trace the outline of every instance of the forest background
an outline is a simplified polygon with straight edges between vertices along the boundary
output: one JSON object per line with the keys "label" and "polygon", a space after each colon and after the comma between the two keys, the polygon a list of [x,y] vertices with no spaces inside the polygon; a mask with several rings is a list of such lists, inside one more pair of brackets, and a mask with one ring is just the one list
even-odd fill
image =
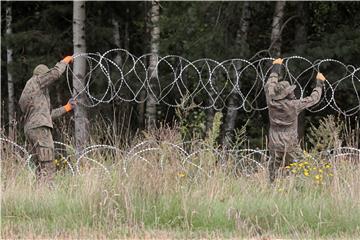
{"label": "forest background", "polygon": [[[299,55],[311,60],[331,58],[336,59],[348,65],[360,66],[359,52],[360,48],[359,14],[360,6],[359,2],[163,2],[155,4],[151,2],[86,2],[85,34],[86,52],[103,53],[112,48],[124,48],[137,57],[153,51],[152,43],[158,47],[157,53],[161,56],[173,54],[192,60],[208,58],[220,61],[233,58],[249,59],[259,52],[261,57],[270,57]],[[52,66],[63,57],[74,53],[73,41],[73,2],[6,2],[2,1],[1,18],[2,29],[1,82],[1,116],[2,130],[10,134],[13,128],[21,134],[21,113],[17,103],[24,85],[30,77],[35,66],[42,63]],[[126,103],[119,101],[115,101],[110,104],[101,104],[91,110],[100,113],[88,115],[90,122],[96,119],[120,125],[124,140],[145,127],[150,114],[156,115],[156,126],[171,124],[180,120],[175,109],[159,103],[153,113],[149,113],[149,104]],[[224,142],[224,136],[247,123],[247,132],[251,146],[264,148],[264,135],[268,127],[268,119],[267,110],[247,113],[241,110],[229,112],[225,107],[220,142]],[[212,123],[214,109],[204,110],[195,108],[186,118],[192,135],[196,132],[201,136],[205,136]],[[65,104],[71,96],[64,77],[51,88],[52,106],[57,107]],[[311,123],[316,125],[320,117],[331,114],[337,114],[330,107],[319,113],[312,114],[308,112],[301,117],[299,131],[301,139]],[[337,92],[337,100],[340,108],[358,104],[358,100],[349,98],[346,91],[352,87],[349,80],[347,85]],[[58,121],[55,130],[59,139],[63,124],[72,128],[71,119],[69,115],[66,120]],[[337,75],[336,69],[324,69],[324,74],[330,78]],[[151,17],[154,4],[157,8],[158,20]],[[98,80],[92,88],[103,88],[104,81]],[[160,32],[159,38],[153,36],[155,26]],[[262,97],[258,100],[262,106],[266,98]],[[275,27],[282,31],[274,36]],[[244,81],[242,87],[253,83]],[[280,24],[274,26],[277,17]],[[305,94],[309,94],[312,89],[308,89]],[[350,119],[355,121],[356,116]],[[16,125],[12,124],[14,118]]]}

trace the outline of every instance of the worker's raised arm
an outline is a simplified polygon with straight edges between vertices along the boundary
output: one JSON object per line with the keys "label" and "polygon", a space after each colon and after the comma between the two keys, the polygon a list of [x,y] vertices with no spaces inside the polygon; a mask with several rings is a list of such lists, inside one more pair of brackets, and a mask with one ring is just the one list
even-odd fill
{"label": "worker's raised arm", "polygon": [[301,112],[301,111],[314,105],[318,103],[320,100],[322,94],[322,90],[324,85],[325,79],[324,75],[320,73],[318,73],[316,77],[316,86],[313,90],[310,96],[303,98],[304,99],[295,100],[295,104],[297,112]]}
{"label": "worker's raised arm", "polygon": [[281,65],[284,59],[278,58],[273,61],[273,65],[272,70],[268,79],[265,85],[265,93],[267,100],[270,100],[271,97],[275,95],[274,90],[275,87],[278,82],[279,77],[280,73]]}
{"label": "worker's raised arm", "polygon": [[58,79],[59,79],[61,75],[62,75],[66,68],[67,64],[71,63],[73,61],[73,57],[72,56],[68,56],[66,57],[55,65],[55,67],[54,67],[47,72],[43,74],[38,76],[37,81],[41,89],[46,88],[48,87]]}

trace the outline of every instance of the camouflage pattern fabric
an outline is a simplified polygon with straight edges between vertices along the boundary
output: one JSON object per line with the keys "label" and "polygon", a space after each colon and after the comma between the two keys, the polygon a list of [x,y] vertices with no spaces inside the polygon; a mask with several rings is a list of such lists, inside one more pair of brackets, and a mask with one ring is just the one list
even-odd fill
{"label": "camouflage pattern fabric", "polygon": [[[269,111],[269,117],[270,123],[268,148],[269,148],[271,159],[269,165],[270,166],[269,170],[274,171],[275,168],[280,166],[278,162],[284,162],[284,164],[288,164],[302,152],[299,144],[297,128],[298,128],[298,117],[299,113],[307,108],[312,106],[319,102],[322,92],[323,81],[318,81],[310,96],[300,99],[291,99],[288,97],[276,100],[275,88],[278,83],[280,65],[275,64],[265,86],[265,92],[267,104]],[[270,176],[275,174],[270,172]]]}
{"label": "camouflage pattern fabric", "polygon": [[53,162],[54,158],[54,145],[52,136],[51,132],[51,128],[47,127],[39,127],[37,128],[28,129],[25,133],[26,139],[28,143],[28,148],[33,156],[32,158],[36,166],[36,175],[42,179],[51,180],[56,171],[56,167]]}
{"label": "camouflage pattern fabric", "polygon": [[20,107],[24,115],[24,130],[26,131],[30,129],[45,126],[53,128],[52,119],[59,117],[66,113],[65,109],[62,107],[55,109],[51,112],[50,99],[48,89],[48,87],[58,79],[60,78],[61,74],[65,71],[66,63],[62,62],[58,62],[55,67],[51,69],[47,72],[43,74],[38,75],[34,75],[28,80],[24,89],[21,95],[19,102]]}
{"label": "camouflage pattern fabric", "polygon": [[24,115],[24,131],[29,147],[30,152],[34,155],[34,160],[36,167],[37,178],[51,180],[56,171],[56,167],[53,162],[54,158],[54,145],[51,130],[53,126],[52,120],[65,114],[66,112],[63,106],[52,111],[51,111],[49,91],[48,92],[48,87],[58,79],[60,78],[66,67],[66,63],[62,62],[58,62],[55,67],[49,70],[45,65],[39,65],[34,71],[34,75],[28,80],[19,100],[20,107]]}

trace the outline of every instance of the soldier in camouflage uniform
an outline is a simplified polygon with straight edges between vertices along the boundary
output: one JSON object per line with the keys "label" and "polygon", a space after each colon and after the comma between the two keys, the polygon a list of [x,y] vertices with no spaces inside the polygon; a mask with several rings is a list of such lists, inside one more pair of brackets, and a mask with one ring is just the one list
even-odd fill
{"label": "soldier in camouflage uniform", "polygon": [[273,68],[265,86],[265,91],[269,113],[270,124],[269,135],[269,141],[268,146],[270,153],[269,172],[270,181],[273,182],[276,177],[278,171],[283,167],[288,165],[296,159],[299,160],[302,156],[302,151],[299,145],[297,127],[298,129],[298,116],[301,111],[314,105],[320,101],[325,78],[321,73],[318,73],[316,77],[317,83],[310,96],[300,99],[296,99],[294,93],[295,85],[290,85],[288,81],[284,81],[278,82],[281,65],[283,60],[279,58],[273,61]]}
{"label": "soldier in camouflage uniform", "polygon": [[53,127],[52,120],[57,118],[72,110],[75,106],[75,101],[72,99],[64,106],[51,111],[50,100],[48,87],[57,80],[58,80],[65,70],[67,65],[74,60],[71,56],[67,56],[63,60],[56,64],[54,68],[50,69],[45,65],[41,64],[36,67],[33,72],[33,76],[28,80],[19,100],[19,104],[24,116],[24,130],[30,152],[33,156],[34,161],[36,165],[36,174],[38,178],[47,181],[52,179],[56,171],[56,167],[53,162],[54,160],[54,145],[51,131]]}

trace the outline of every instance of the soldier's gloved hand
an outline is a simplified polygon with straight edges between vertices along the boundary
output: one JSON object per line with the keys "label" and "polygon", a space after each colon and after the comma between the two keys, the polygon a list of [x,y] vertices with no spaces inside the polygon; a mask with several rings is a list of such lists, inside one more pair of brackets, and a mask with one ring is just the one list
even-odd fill
{"label": "soldier's gloved hand", "polygon": [[273,63],[274,64],[282,64],[283,63],[283,59],[282,58],[278,58],[274,60]]}
{"label": "soldier's gloved hand", "polygon": [[326,79],[322,73],[318,72],[316,77],[317,83],[316,82],[316,87],[323,87],[324,83]]}
{"label": "soldier's gloved hand", "polygon": [[70,98],[68,102],[64,107],[66,112],[69,112],[75,108],[77,104],[76,100],[72,98]]}
{"label": "soldier's gloved hand", "polygon": [[319,72],[318,71],[316,78],[316,80],[325,81],[325,78],[323,74]]}
{"label": "soldier's gloved hand", "polygon": [[66,56],[62,61],[66,63],[67,64],[71,63],[72,61],[73,63],[73,57],[71,56]]}
{"label": "soldier's gloved hand", "polygon": [[69,102],[73,110],[77,105],[77,100],[73,98],[71,98],[70,97]]}
{"label": "soldier's gloved hand", "polygon": [[278,73],[276,74],[280,75],[281,65],[283,61],[283,59],[282,58],[278,58],[273,61],[273,65],[272,72],[274,73]]}

